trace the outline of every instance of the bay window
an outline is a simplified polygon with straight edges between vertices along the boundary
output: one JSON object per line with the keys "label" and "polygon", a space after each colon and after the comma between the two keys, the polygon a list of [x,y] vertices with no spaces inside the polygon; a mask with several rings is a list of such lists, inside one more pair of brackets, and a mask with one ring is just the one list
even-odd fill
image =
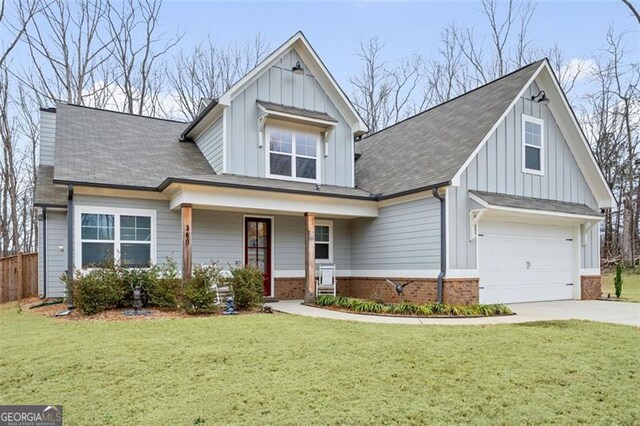
{"label": "bay window", "polygon": [[155,210],[137,210],[78,206],[76,212],[76,240],[75,261],[76,267],[89,268],[98,266],[113,262],[119,262],[123,267],[134,268],[143,268],[150,267],[155,261]]}
{"label": "bay window", "polygon": [[268,150],[267,173],[267,177],[314,182],[319,182],[318,148],[319,140],[319,135],[312,133],[274,128],[269,128],[268,135]]}

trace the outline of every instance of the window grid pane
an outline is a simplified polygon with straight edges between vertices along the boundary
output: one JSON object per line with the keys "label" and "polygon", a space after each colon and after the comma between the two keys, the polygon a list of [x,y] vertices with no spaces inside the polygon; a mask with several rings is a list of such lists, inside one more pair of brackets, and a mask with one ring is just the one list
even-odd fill
{"label": "window grid pane", "polygon": [[114,240],[114,229],[115,215],[103,214],[83,213],[81,216],[81,238],[84,240]]}
{"label": "window grid pane", "polygon": [[151,241],[151,224],[150,217],[146,216],[126,216],[124,215],[120,217],[120,239],[124,241]]}

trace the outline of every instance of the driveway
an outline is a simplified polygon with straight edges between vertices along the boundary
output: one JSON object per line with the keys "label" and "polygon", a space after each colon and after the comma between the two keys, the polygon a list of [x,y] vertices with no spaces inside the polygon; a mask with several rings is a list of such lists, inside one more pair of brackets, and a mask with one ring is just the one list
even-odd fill
{"label": "driveway", "polygon": [[498,317],[470,318],[424,318],[384,316],[347,313],[303,305],[301,300],[285,300],[267,304],[275,310],[286,313],[312,317],[365,322],[396,324],[462,325],[479,325],[502,324],[555,320],[578,319],[640,327],[640,303],[597,301],[577,301],[573,300],[565,301],[541,302],[514,304],[507,305],[518,315]]}
{"label": "driveway", "polygon": [[522,318],[526,318],[530,321],[566,319],[578,319],[617,324],[630,325],[640,327],[640,303],[621,302],[611,301],[583,301],[570,300],[566,301],[538,302],[515,304],[507,305]]}

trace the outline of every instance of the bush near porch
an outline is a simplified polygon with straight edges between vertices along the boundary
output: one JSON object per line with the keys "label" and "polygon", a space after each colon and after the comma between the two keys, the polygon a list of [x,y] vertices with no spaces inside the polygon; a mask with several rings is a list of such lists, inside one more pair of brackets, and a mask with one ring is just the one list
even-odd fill
{"label": "bush near porch", "polygon": [[449,305],[441,303],[422,304],[421,305],[408,302],[390,303],[382,303],[374,301],[361,299],[327,295],[322,295],[317,297],[316,302],[317,306],[331,307],[358,313],[367,313],[389,315],[418,316],[420,317],[437,316],[486,316],[511,315],[512,311],[507,306],[498,304],[482,305]]}
{"label": "bush near porch", "polygon": [[140,286],[143,306],[174,309],[179,309],[189,314],[211,314],[221,307],[217,303],[217,295],[211,284],[229,285],[234,298],[240,302],[235,304],[237,309],[249,309],[262,301],[262,276],[259,271],[249,266],[231,268],[231,278],[221,277],[221,269],[215,265],[195,267],[192,277],[186,280],[180,279],[176,262],[168,258],[165,264],[157,265],[144,269],[130,269],[113,262],[87,271],[76,270],[73,277],[62,276],[73,297],[75,306],[84,314],[91,315],[113,308],[131,308],[133,304],[133,291],[136,286]]}

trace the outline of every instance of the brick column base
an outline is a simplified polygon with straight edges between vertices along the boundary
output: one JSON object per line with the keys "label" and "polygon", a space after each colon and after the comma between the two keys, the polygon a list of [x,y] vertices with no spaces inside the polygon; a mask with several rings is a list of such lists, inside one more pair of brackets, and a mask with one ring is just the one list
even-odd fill
{"label": "brick column base", "polygon": [[274,297],[278,300],[297,300],[304,299],[305,289],[305,278],[274,278]]}
{"label": "brick column base", "polygon": [[581,284],[581,300],[597,300],[601,298],[602,291],[601,290],[601,276],[580,276]]}

